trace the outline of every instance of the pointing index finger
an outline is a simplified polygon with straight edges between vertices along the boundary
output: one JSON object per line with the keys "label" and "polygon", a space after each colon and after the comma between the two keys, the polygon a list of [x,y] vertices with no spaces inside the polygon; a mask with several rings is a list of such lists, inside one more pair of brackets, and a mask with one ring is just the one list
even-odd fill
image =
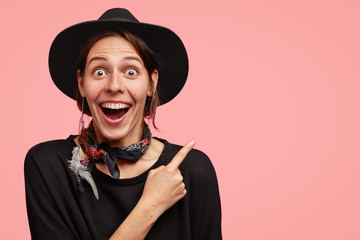
{"label": "pointing index finger", "polygon": [[179,166],[182,162],[190,150],[194,147],[195,143],[194,141],[191,141],[186,144],[185,144],[183,148],[178,151],[180,152],[178,152],[167,166],[168,168],[175,169],[179,167]]}

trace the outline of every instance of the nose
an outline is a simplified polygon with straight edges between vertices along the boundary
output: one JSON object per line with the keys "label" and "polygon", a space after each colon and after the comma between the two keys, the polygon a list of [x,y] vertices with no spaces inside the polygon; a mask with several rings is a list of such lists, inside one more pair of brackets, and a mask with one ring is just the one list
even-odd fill
{"label": "nose", "polygon": [[123,81],[123,80],[120,73],[113,72],[109,77],[108,80],[105,90],[105,91],[109,93],[122,93],[125,91],[125,87]]}

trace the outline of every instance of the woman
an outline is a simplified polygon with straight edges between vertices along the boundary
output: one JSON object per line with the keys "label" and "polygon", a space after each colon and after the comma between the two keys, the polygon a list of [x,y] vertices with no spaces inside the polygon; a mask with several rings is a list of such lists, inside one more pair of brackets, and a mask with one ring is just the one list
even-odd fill
{"label": "woman", "polygon": [[[25,172],[27,207],[32,239],[212,239],[221,239],[221,209],[216,176],[212,164],[205,154],[197,150],[192,150],[194,142],[190,142],[182,148],[163,139],[153,137],[143,118],[154,120],[156,107],[169,101],[177,95],[186,81],[188,70],[188,63],[186,51],[180,39],[169,29],[139,22],[131,13],[124,9],[110,9],[97,20],[81,23],[67,28],[58,35],[52,45],[49,57],[49,66],[51,75],[58,88],[68,96],[76,100],[82,114],[79,136],[71,136],[64,140],[49,141],[35,146],[28,152],[25,162]],[[83,113],[92,117],[90,124],[85,128],[83,121]]]}

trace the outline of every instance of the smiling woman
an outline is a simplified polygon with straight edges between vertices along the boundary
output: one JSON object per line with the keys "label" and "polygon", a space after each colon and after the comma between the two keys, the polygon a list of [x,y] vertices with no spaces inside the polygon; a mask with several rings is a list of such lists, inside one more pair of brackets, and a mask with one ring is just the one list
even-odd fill
{"label": "smiling woman", "polygon": [[[79,108],[82,112],[80,132],[79,136],[70,136],[64,140],[57,140],[38,144],[28,152],[25,162],[25,171],[27,206],[31,234],[33,239],[194,239],[221,239],[221,215],[219,194],[215,171],[208,157],[200,151],[192,149],[195,142],[191,141],[183,147],[172,144],[163,139],[152,137],[150,130],[144,119],[152,119],[153,125],[157,106],[168,102],[178,94],[185,83],[188,71],[188,60],[184,46],[176,34],[167,28],[138,22],[126,9],[111,9],[102,15],[99,20],[82,23],[67,28],[56,37],[51,48],[49,58],[50,73],[57,87],[68,96],[76,100]],[[84,126],[83,117],[85,113],[93,118],[88,126]],[[160,67],[160,58],[164,63],[164,68]]]}

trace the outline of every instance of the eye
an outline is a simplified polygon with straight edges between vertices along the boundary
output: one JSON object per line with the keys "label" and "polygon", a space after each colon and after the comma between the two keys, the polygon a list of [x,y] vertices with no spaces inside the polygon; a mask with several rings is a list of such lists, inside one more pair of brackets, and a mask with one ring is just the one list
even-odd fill
{"label": "eye", "polygon": [[130,68],[132,69],[128,69],[125,71],[125,75],[130,76],[136,76],[138,74],[137,70]]}
{"label": "eye", "polygon": [[98,77],[101,77],[106,75],[106,72],[104,70],[98,69],[94,71],[94,75]]}

